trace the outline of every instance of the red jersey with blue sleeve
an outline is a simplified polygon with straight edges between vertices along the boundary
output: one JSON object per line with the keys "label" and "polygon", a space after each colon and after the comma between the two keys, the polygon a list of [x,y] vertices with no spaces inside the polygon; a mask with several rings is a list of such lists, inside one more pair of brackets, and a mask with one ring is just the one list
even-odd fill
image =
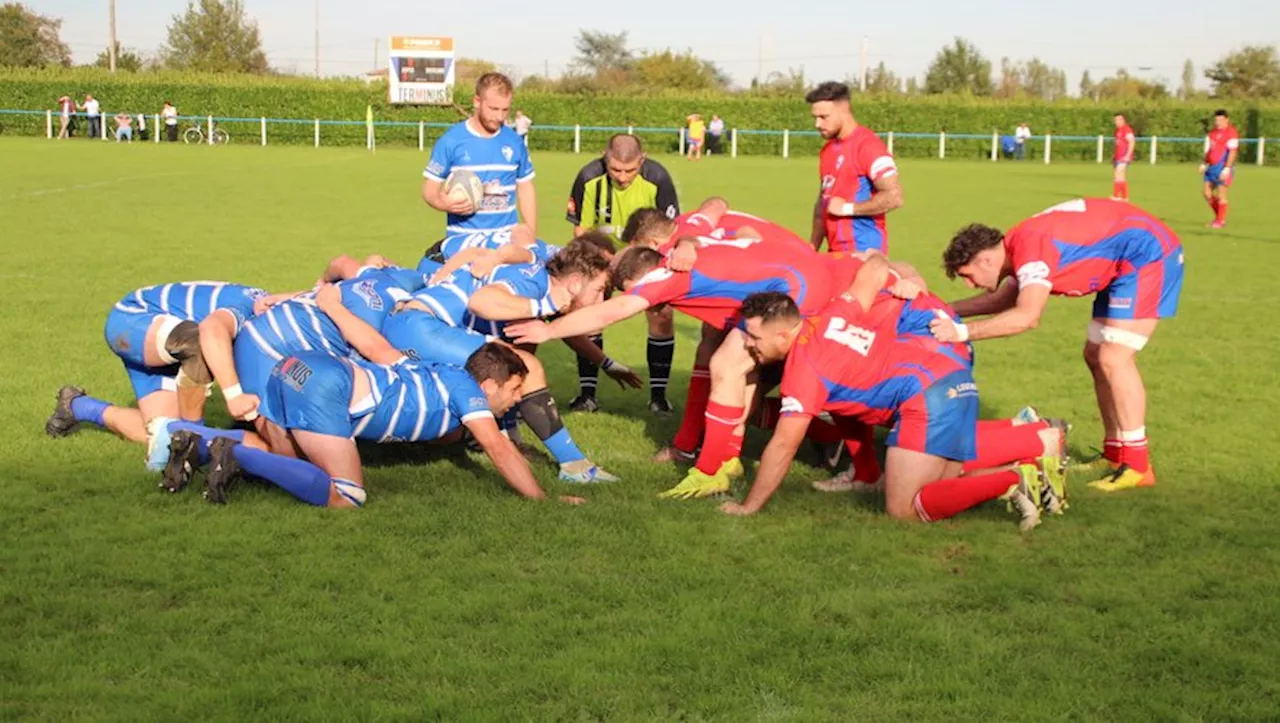
{"label": "red jersey with blue sleeve", "polygon": [[1175,314],[1182,281],[1183,250],[1177,235],[1157,218],[1127,202],[1102,199],[1079,199],[1054,206],[1010,229],[1003,242],[1020,289],[1032,285],[1046,286],[1055,295],[1080,296],[1100,292],[1094,310],[1096,318],[1163,318]]}
{"label": "red jersey with blue sleeve", "polygon": [[736,315],[744,299],[751,294],[771,291],[785,293],[795,301],[804,315],[816,314],[836,295],[847,289],[860,263],[857,259],[845,257],[836,262],[807,248],[797,248],[789,244],[769,243],[754,238],[734,239],[716,239],[700,236],[697,259],[690,272],[674,272],[665,268],[654,269],[637,281],[627,293],[645,298],[653,308],[664,303],[718,328],[725,328]]}
{"label": "red jersey with blue sleeve", "polygon": [[1115,148],[1113,158],[1114,163],[1128,163],[1132,161],[1134,151],[1135,137],[1133,129],[1127,124],[1116,129],[1115,134]]}
{"label": "red jersey with blue sleeve", "polygon": [[950,459],[965,460],[975,457],[975,431],[978,412],[977,390],[969,364],[929,337],[897,335],[897,321],[906,302],[883,295],[867,310],[843,297],[832,302],[821,314],[806,321],[785,363],[781,387],[783,416],[811,417],[823,412],[868,424],[892,427],[885,444]]}
{"label": "red jersey with blue sleeve", "polygon": [[1226,128],[1211,130],[1208,135],[1208,144],[1204,158],[1204,163],[1209,166],[1224,166],[1230,152],[1239,148],[1239,135],[1237,129],[1229,124]]}
{"label": "red jersey with blue sleeve", "polygon": [[664,254],[673,249],[676,241],[685,237],[704,238],[718,240],[737,240],[740,230],[750,229],[764,241],[771,243],[787,243],[812,251],[811,245],[807,241],[781,225],[753,215],[737,211],[725,211],[717,224],[712,224],[709,218],[697,212],[689,213],[676,218],[677,228],[670,241],[658,250]]}
{"label": "red jersey with blue sleeve", "polygon": [[865,203],[876,195],[875,181],[897,174],[896,163],[885,145],[875,133],[860,124],[848,137],[828,140],[821,151],[819,170],[821,181],[821,212],[824,218],[828,246],[831,251],[858,252],[873,250],[888,254],[888,241],[886,221],[883,213],[872,216],[847,217],[835,216],[827,213],[827,205],[832,197],[841,197],[852,203]]}

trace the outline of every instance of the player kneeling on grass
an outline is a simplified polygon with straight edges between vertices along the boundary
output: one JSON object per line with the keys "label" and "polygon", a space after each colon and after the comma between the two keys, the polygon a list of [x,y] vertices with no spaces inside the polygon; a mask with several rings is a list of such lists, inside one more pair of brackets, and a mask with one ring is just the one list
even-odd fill
{"label": "player kneeling on grass", "polygon": [[[608,278],[608,259],[593,245],[578,238],[544,264],[502,265],[482,281],[474,279],[464,267],[454,274],[448,282],[432,285],[418,292],[384,323],[380,332],[390,344],[416,360],[434,363],[461,364],[479,346],[503,336],[505,322],[554,315],[560,311],[594,305],[601,301]],[[617,481],[616,477],[591,462],[579,449],[561,420],[548,387],[543,367],[533,354],[523,350],[518,353],[530,369],[517,411],[559,463],[561,480],[580,483]],[[582,336],[574,346],[585,354],[593,354],[619,383],[638,387],[641,381],[629,369],[604,357],[600,349]],[[515,425],[513,414],[507,421],[509,429]]]}
{"label": "player kneeling on grass", "polygon": [[1184,274],[1183,248],[1175,233],[1155,217],[1126,202],[1097,199],[1080,199],[1057,205],[1015,226],[1006,233],[977,223],[959,231],[942,256],[948,277],[962,277],[970,287],[983,289],[985,293],[952,304],[962,316],[993,315],[964,325],[942,317],[933,323],[933,335],[941,341],[961,341],[1012,336],[1036,327],[1050,295],[1095,296],[1083,357],[1092,373],[1098,405],[1105,430],[1104,459],[1113,469],[1090,485],[1105,492],[1155,485],[1155,475],[1149,461],[1145,423],[1145,391],[1135,354],[1146,346],[1160,319],[1175,316]]}
{"label": "player kneeling on grass", "polygon": [[[466,368],[414,363],[401,356],[392,366],[366,364],[313,351],[289,356],[275,366],[258,410],[266,421],[265,432],[275,449],[297,449],[308,461],[250,448],[222,435],[215,438],[205,452],[211,460],[204,494],[210,502],[223,503],[243,472],[268,481],[314,506],[362,507],[367,499],[356,439],[383,443],[460,439],[462,426],[471,433],[509,485],[526,498],[545,498],[526,461],[498,428],[495,417],[513,406],[527,370],[518,356],[508,347],[493,343],[482,346],[466,361]],[[206,443],[201,435],[184,431],[176,435],[185,448],[169,462],[174,467],[193,467]],[[565,497],[564,502],[578,503],[582,499]]]}
{"label": "player kneeling on grass", "polygon": [[[263,290],[224,282],[197,281],[172,283],[138,288],[116,303],[106,320],[105,337],[110,349],[122,360],[137,401],[137,409],[117,406],[90,396],[78,387],[66,386],[59,390],[56,408],[45,424],[48,435],[59,438],[72,432],[80,422],[89,422],[108,429],[126,439],[156,447],[155,440],[166,439],[169,425],[178,420],[197,422],[202,419],[207,388],[213,379],[200,346],[200,324],[215,321],[236,330],[272,299]],[[148,460],[155,469],[164,464],[163,456],[156,465],[154,449]]]}
{"label": "player kneeling on grass", "polygon": [[[865,283],[829,305],[821,314],[805,320],[792,299],[775,293],[753,295],[741,307],[752,353],[763,362],[786,361],[782,383],[782,416],[765,451],[745,503],[725,503],[722,512],[745,516],[759,511],[782,482],[810,422],[818,413],[829,412],[837,423],[891,424],[885,470],[886,511],[894,518],[935,522],[992,499],[1004,499],[1019,512],[1021,529],[1028,530],[1039,524],[1041,508],[1057,513],[1065,507],[1065,490],[1056,459],[961,477],[963,461],[975,459],[978,393],[969,362],[937,342],[921,337],[901,337],[896,334],[896,314],[876,313],[877,288]],[[903,305],[902,300],[885,300],[890,307]]]}

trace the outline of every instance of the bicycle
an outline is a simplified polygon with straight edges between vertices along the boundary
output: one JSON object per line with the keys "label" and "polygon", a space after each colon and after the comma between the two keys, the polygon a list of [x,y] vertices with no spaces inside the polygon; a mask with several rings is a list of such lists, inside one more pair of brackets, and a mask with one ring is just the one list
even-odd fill
{"label": "bicycle", "polygon": [[[202,144],[206,142],[206,137],[204,129],[199,122],[195,122],[192,126],[186,129],[183,133],[183,141],[187,144]],[[228,133],[215,125],[212,134],[212,140],[213,144],[227,144],[231,141]]]}

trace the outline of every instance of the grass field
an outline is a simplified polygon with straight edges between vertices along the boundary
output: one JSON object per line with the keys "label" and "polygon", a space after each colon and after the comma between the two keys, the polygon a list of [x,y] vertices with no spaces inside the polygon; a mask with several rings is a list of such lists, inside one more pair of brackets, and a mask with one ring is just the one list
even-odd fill
{"label": "grass field", "polygon": [[[824,473],[799,464],[765,513],[751,519],[724,519],[713,502],[665,503],[653,496],[678,478],[646,460],[677,424],[646,416],[646,394],[602,387],[605,414],[566,417],[584,450],[626,481],[585,491],[591,503],[578,508],[519,500],[478,459],[407,449],[368,453],[370,503],[362,512],[319,511],[267,487],[242,486],[226,508],[205,504],[196,491],[163,495],[141,465],[142,450],[95,430],[52,441],[41,430],[59,384],[74,382],[107,399],[128,400],[128,382],[101,338],[107,309],[125,292],[143,284],[210,277],[282,289],[308,284],[333,254],[378,252],[413,263],[443,224],[417,197],[424,155],[409,151],[220,148],[2,140],[0,149],[0,230],[6,264],[0,271],[0,431],[0,719],[213,719],[936,720],[1254,720],[1280,717],[1280,556],[1276,544],[1278,331],[1271,323],[1280,233],[1273,221],[1280,171],[1241,168],[1227,230],[1210,234],[1194,166],[1138,166],[1131,171],[1134,200],[1169,221],[1186,243],[1188,272],[1180,316],[1162,328],[1141,358],[1150,396],[1149,426],[1160,486],[1108,498],[1077,484],[1071,511],[1024,537],[1003,509],[984,509],[932,527],[891,522],[873,501],[820,495],[807,486]],[[891,218],[894,255],[917,264],[946,298],[964,293],[941,278],[937,258],[950,230],[975,219],[1005,225],[1066,198],[1110,192],[1109,169],[1104,166],[905,162],[906,207]],[[1075,447],[1083,452],[1101,441],[1089,377],[1079,357],[1089,301],[1054,300],[1041,327],[1025,337],[980,345],[977,371],[987,415],[1009,415],[1026,402],[1076,421]],[[742,208],[804,229],[815,189],[815,160],[715,159],[696,165],[667,157],[686,204],[716,192]],[[542,236],[565,238],[564,201],[581,156],[537,155]],[[610,354],[643,370],[644,328],[633,322],[606,335]],[[574,396],[576,373],[566,349],[543,353],[560,401]],[[672,398],[682,402],[695,326],[682,320]],[[549,463],[535,468],[545,487],[564,493]],[[209,418],[227,421],[216,395]]]}

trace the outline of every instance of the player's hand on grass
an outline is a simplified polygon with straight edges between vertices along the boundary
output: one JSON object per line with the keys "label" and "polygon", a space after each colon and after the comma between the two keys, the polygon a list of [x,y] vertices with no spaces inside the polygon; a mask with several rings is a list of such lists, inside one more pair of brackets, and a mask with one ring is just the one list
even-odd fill
{"label": "player's hand on grass", "polygon": [[317,287],[315,296],[317,305],[323,312],[341,305],[341,291],[336,284],[324,283]]}
{"label": "player's hand on grass", "polygon": [[226,402],[228,412],[234,419],[242,421],[251,421],[258,416],[257,411],[260,402],[260,398],[254,394],[243,393]]}
{"label": "player's hand on grass", "polygon": [[512,339],[514,344],[539,344],[544,343],[550,339],[548,325],[540,320],[526,320],[505,325],[505,333]]}
{"label": "player's hand on grass", "polygon": [[844,216],[844,206],[849,202],[845,199],[834,195],[829,201],[826,207],[826,210],[829,215],[840,216]]}
{"label": "player's hand on grass", "polygon": [[621,388],[625,389],[628,387],[635,389],[639,389],[644,385],[640,378],[634,371],[622,364],[612,360],[606,360],[606,365],[601,367],[609,377],[618,383]]}
{"label": "player's hand on grass", "polygon": [[667,266],[670,270],[678,272],[686,272],[692,269],[697,259],[696,241],[689,238],[683,238],[678,240],[675,247],[669,255],[667,261]]}
{"label": "player's hand on grass", "polygon": [[941,311],[935,311],[936,316],[930,323],[930,331],[937,341],[945,343],[962,342],[967,340],[967,335],[962,332],[960,326],[950,317]]}
{"label": "player's hand on grass", "polygon": [[890,293],[896,298],[908,300],[912,300],[918,297],[923,291],[920,285],[913,281],[906,279],[898,279],[889,289]]}
{"label": "player's hand on grass", "polygon": [[560,502],[575,506],[585,504],[587,500],[581,497],[564,495],[558,498]]}
{"label": "player's hand on grass", "polygon": [[732,501],[721,504],[720,511],[728,516],[749,516],[755,514],[755,511],[748,508],[742,504]]}

